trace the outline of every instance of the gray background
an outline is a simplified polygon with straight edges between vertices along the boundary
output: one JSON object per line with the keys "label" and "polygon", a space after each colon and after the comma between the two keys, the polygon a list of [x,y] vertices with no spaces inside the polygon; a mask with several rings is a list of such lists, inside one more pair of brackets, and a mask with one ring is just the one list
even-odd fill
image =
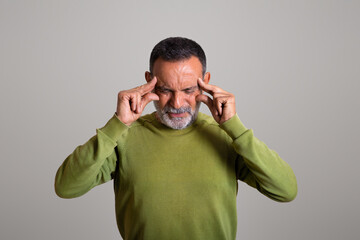
{"label": "gray background", "polygon": [[[238,206],[238,239],[360,239],[359,212],[359,136],[360,16],[360,1],[249,1],[95,1],[8,1],[0,0],[0,98],[1,114],[0,135],[1,157],[0,180],[1,187],[0,222],[0,239],[120,239],[115,220],[112,182],[97,187],[82,197],[71,200],[60,199],[55,195],[53,187],[55,172],[67,155],[95,134],[95,129],[103,126],[115,111],[117,92],[145,83],[144,71],[148,69],[148,60],[152,47],[163,38],[170,36],[184,36],[194,39],[203,46],[208,58],[208,69],[212,74],[211,83],[235,94],[238,114],[246,126],[253,129],[256,136],[278,152],[293,168],[297,176],[299,191],[296,200],[290,203],[278,203],[268,199],[243,183],[239,183]],[[155,110],[151,104],[146,109],[147,113]]]}

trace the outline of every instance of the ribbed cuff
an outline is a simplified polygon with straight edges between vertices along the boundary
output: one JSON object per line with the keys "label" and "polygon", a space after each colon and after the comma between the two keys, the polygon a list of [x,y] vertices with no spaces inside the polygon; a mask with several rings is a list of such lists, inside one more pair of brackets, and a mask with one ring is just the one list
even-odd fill
{"label": "ribbed cuff", "polygon": [[234,115],[234,116],[225,122],[220,125],[220,129],[221,128],[234,140],[241,136],[242,134],[248,130],[243,124],[237,114]]}
{"label": "ribbed cuff", "polygon": [[117,140],[119,140],[122,134],[123,133],[129,129],[129,127],[123,123],[117,118],[116,114],[114,114],[112,118],[107,122],[105,126],[99,129],[99,130],[105,134],[111,139],[115,142],[117,142]]}

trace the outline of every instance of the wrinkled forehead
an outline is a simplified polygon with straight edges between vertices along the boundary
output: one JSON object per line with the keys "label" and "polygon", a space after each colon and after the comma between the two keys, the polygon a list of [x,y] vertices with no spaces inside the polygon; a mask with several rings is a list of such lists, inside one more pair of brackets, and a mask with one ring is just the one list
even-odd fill
{"label": "wrinkled forehead", "polygon": [[195,57],[194,57],[187,60],[172,62],[165,61],[160,59],[160,61],[157,60],[154,65],[153,75],[157,77],[157,86],[163,86],[170,87],[175,89],[180,88],[185,88],[195,86],[197,86],[197,79],[202,76],[202,66],[199,60]]}
{"label": "wrinkled forehead", "polygon": [[189,74],[182,74],[184,75],[176,76],[163,76],[165,75],[156,76],[157,78],[157,82],[156,86],[163,87],[167,87],[173,89],[182,89],[191,87],[196,86],[199,84],[197,82],[198,76]]}

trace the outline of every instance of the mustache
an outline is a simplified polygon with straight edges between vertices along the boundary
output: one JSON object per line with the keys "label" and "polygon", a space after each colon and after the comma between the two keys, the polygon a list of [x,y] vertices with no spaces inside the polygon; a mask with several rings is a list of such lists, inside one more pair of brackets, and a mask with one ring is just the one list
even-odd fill
{"label": "mustache", "polygon": [[190,106],[186,106],[176,109],[178,108],[174,108],[168,105],[167,105],[161,110],[165,113],[170,113],[179,114],[187,112],[190,113],[192,112],[192,110]]}

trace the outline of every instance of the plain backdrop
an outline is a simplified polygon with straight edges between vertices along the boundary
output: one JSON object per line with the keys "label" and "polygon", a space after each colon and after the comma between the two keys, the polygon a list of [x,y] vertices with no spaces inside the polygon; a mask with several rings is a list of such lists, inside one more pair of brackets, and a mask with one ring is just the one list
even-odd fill
{"label": "plain backdrop", "polygon": [[[112,182],[99,186],[80,198],[69,200],[57,198],[53,187],[56,170],[75,147],[86,142],[115,113],[117,92],[145,83],[144,73],[147,69],[150,52],[156,43],[169,36],[184,36],[195,40],[204,48],[208,59],[208,71],[212,73],[211,83],[231,92],[236,96],[237,112],[246,126],[253,129],[256,136],[277,152],[291,165],[297,177],[299,189],[297,199],[290,203],[276,203],[244,184],[239,182],[237,239],[300,240],[306,239],[317,240],[360,239],[359,141],[360,39],[360,1],[343,0],[267,1],[210,1],[183,0],[179,1],[104,1],[0,0],[0,138],[1,156],[0,179],[0,239],[8,240],[17,239],[121,239],[116,225]],[[154,111],[153,104],[148,104],[145,113]],[[202,105],[202,111],[208,113],[206,107]]]}

